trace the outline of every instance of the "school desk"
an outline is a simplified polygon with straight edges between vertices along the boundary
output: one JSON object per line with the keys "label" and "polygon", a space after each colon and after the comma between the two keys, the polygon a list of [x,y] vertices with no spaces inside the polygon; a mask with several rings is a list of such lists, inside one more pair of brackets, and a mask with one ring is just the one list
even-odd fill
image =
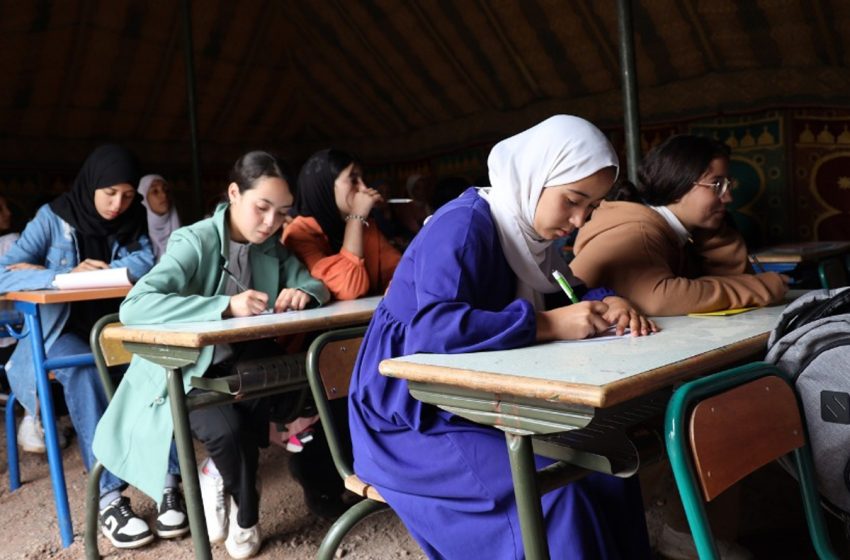
{"label": "school desk", "polygon": [[379,369],[383,375],[407,380],[413,397],[480,424],[493,426],[505,431],[526,555],[530,560],[550,558],[539,493],[535,479],[533,452],[588,469],[623,476],[634,474],[642,459],[638,438],[646,436],[643,430],[631,430],[654,414],[663,414],[667,391],[676,382],[717,371],[742,361],[762,358],[768,336],[785,306],[776,306],[725,317],[665,317],[654,319],[663,331],[646,337],[623,337],[602,341],[556,342],[512,350],[458,354],[419,354],[382,361]]}
{"label": "school desk", "polygon": [[[30,335],[37,391],[45,437],[47,455],[62,545],[67,548],[73,541],[73,533],[63,469],[61,453],[58,443],[54,409],[48,376],[50,370],[94,364],[91,353],[46,359],[39,310],[40,305],[55,304],[116,298],[123,298],[129,291],[129,287],[84,289],[20,291],[5,293],[0,299],[10,301],[23,316],[24,327],[22,332],[16,333],[7,325],[10,334],[16,338]],[[10,485],[12,492],[20,486],[17,446],[8,445]],[[13,407],[13,402],[11,398],[6,410],[7,442],[15,441]]]}
{"label": "school desk", "polygon": [[[127,350],[163,367],[168,380],[168,391],[174,423],[174,434],[182,473],[193,473],[197,471],[188,418],[181,368],[194,364],[203,348],[210,345],[231,343],[339,328],[368,323],[381,298],[377,296],[355,300],[335,302],[319,308],[275,314],[266,314],[250,317],[225,319],[220,321],[105,327],[102,336],[105,341],[121,341]],[[183,489],[196,559],[211,559],[211,554],[197,477],[188,476],[183,478]],[[303,381],[306,388],[306,375]]]}
{"label": "school desk", "polygon": [[791,243],[765,248],[755,254],[760,263],[800,263],[807,262],[816,263],[829,257],[850,253],[850,241],[815,241],[811,242]]}

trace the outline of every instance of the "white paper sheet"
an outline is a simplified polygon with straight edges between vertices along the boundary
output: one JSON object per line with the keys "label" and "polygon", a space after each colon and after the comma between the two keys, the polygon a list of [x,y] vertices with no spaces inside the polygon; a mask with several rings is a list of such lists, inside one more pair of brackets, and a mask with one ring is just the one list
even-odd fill
{"label": "white paper sheet", "polygon": [[629,338],[631,334],[630,328],[626,328],[623,335],[616,335],[616,327],[612,325],[612,326],[600,333],[592,337],[578,340],[560,340],[555,342],[564,343],[593,343],[614,340],[625,338]]}
{"label": "white paper sheet", "polygon": [[132,285],[128,277],[127,267],[121,268],[113,268],[91,271],[61,274],[56,275],[53,282],[54,287],[60,289],[108,288],[113,287],[131,286]]}

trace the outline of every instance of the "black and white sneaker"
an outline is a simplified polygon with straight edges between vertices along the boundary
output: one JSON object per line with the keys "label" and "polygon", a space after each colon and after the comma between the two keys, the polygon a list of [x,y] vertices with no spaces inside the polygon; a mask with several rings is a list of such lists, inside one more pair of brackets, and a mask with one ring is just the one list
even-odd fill
{"label": "black and white sneaker", "polygon": [[155,534],[161,538],[174,538],[182,536],[189,532],[189,524],[184,502],[182,496],[177,488],[166,488],[163,495],[155,525]]}
{"label": "black and white sneaker", "polygon": [[146,522],[135,514],[131,508],[129,498],[122,496],[112,502],[99,513],[102,533],[107,537],[116,548],[129,549],[141,547],[151,542],[155,538]]}

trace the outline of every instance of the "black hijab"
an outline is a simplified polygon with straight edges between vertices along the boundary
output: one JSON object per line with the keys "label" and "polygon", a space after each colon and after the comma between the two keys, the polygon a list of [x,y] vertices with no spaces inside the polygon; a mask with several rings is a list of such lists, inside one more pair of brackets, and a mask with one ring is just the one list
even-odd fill
{"label": "black hijab", "polygon": [[297,181],[297,199],[295,205],[297,215],[313,217],[317,220],[323,232],[327,236],[333,252],[339,252],[342,246],[345,229],[345,223],[336,204],[334,193],[334,184],[336,179],[343,170],[356,161],[352,155],[335,149],[326,149],[313,154],[301,168]]}
{"label": "black hijab", "polygon": [[142,197],[137,193],[128,209],[113,220],[103,219],[94,206],[94,193],[98,189],[124,183],[134,186],[138,183],[140,175],[135,157],[125,148],[112,144],[106,144],[97,148],[87,157],[70,190],[49,203],[52,210],[75,229],[80,261],[90,258],[110,263],[112,245],[116,241],[121,245],[127,245],[137,240],[141,234],[147,234],[147,218],[145,209],[141,203]]}

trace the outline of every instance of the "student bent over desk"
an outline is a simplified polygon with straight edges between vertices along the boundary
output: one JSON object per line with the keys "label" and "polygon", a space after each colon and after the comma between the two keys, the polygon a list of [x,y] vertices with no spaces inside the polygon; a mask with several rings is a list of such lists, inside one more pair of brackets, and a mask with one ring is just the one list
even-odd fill
{"label": "student bent over desk", "polygon": [[[276,159],[264,152],[249,152],[236,161],[227,191],[229,202],[219,205],[212,217],[173,232],[166,252],[156,267],[133,288],[121,308],[121,319],[126,325],[216,320],[257,315],[269,309],[281,311],[322,304],[330,298],[323,284],[310,276],[305,267],[279,243],[276,234],[293,202],[289,183]],[[257,472],[259,447],[268,445],[268,400],[259,399],[192,411],[189,418],[193,434],[203,442],[216,467],[202,466],[199,473],[210,542],[223,542],[232,558],[247,558],[256,554],[261,545]],[[95,440],[95,454],[107,468],[119,473],[150,496],[157,496],[161,489],[173,428],[163,367],[135,356],[98,428]],[[218,345],[203,348],[195,364],[182,369],[186,391],[192,377],[229,374],[235,362],[276,352],[270,342],[241,345]]]}
{"label": "student bent over desk", "polygon": [[[504,435],[496,429],[477,425],[411,398],[404,381],[379,375],[378,364],[385,359],[419,352],[456,353],[517,348],[545,340],[586,338],[623,318],[634,334],[646,334],[655,327],[620,298],[575,304],[548,311],[542,309],[542,293],[559,291],[550,271],[564,262],[550,247],[553,240],[579,228],[615,180],[618,164],[615,152],[603,134],[584,119],[559,114],[495,146],[487,159],[492,187],[487,190],[470,189],[438,211],[408,247],[366,333],[354,371],[349,396],[355,471],[361,479],[377,488],[430,558],[524,558],[522,536]],[[594,474],[547,494],[541,499],[549,546],[555,558],[620,558],[637,559],[650,557],[638,481]],[[551,462],[537,457],[538,468]]]}
{"label": "student bent over desk", "polygon": [[[154,258],[147,232],[145,212],[134,186],[138,180],[137,163],[128,151],[116,145],[105,145],[97,148],[86,159],[70,190],[39,210],[16,243],[0,260],[0,291],[50,289],[56,274],[125,267],[133,281],[151,269]],[[39,310],[47,358],[91,353],[88,337],[94,321],[118,308],[114,299],[41,306]],[[90,470],[95,462],[91,447],[96,424],[106,407],[106,397],[96,370],[93,365],[56,369],[56,379],[62,384],[71,419],[77,433],[84,466]],[[134,548],[149,543],[154,537],[147,524],[132,511],[128,498],[120,494],[126,484],[111,473],[105,473],[100,483],[103,532],[117,548]],[[28,413],[33,414],[36,407],[36,394],[31,343],[21,341],[6,367],[13,391]]]}

